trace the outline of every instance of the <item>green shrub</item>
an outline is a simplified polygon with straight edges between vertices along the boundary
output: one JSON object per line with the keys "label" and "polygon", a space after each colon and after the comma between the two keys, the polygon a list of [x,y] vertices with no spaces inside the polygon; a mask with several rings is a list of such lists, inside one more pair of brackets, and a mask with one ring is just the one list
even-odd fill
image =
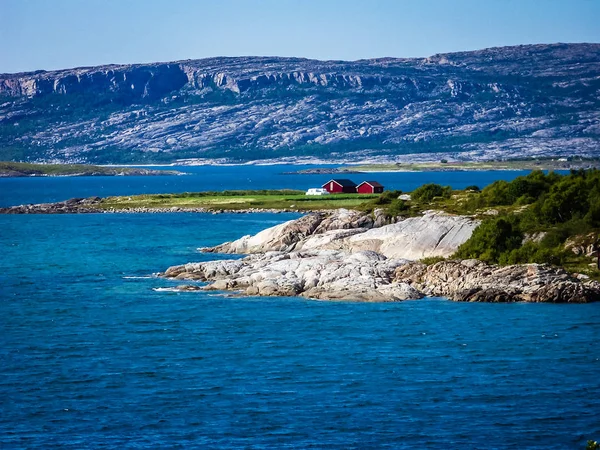
{"label": "green shrub", "polygon": [[540,243],[528,242],[519,248],[501,254],[498,261],[500,265],[512,264],[533,263],[559,265],[563,264],[566,258],[566,252],[561,247],[549,248],[544,248]]}
{"label": "green shrub", "polygon": [[402,190],[394,190],[392,191],[387,191],[382,193],[374,202],[374,204],[379,205],[386,205],[391,204],[395,199],[396,201],[401,194],[402,194]]}
{"label": "green shrub", "polygon": [[[468,195],[461,206],[462,210],[472,212],[486,208],[497,208],[506,215],[494,218],[486,218],[469,239],[458,250],[454,256],[461,258],[476,258],[490,262],[502,264],[529,263],[545,263],[560,265],[573,263],[573,254],[564,250],[564,244],[567,239],[574,236],[584,236],[600,232],[600,171],[594,169],[586,171],[573,171],[567,175],[534,171],[526,176],[519,177],[512,181],[497,181],[486,187],[477,195]],[[523,236],[532,234],[544,231],[545,235],[539,242],[527,242],[523,244]]]}
{"label": "green shrub", "polygon": [[421,258],[420,262],[426,265],[432,265],[438,262],[444,261],[447,259],[446,258],[439,256],[437,256],[432,257]]}
{"label": "green shrub", "polygon": [[502,254],[511,251],[520,247],[524,236],[515,224],[505,218],[501,217],[486,220],[482,223],[473,233],[470,239],[461,245],[455,254],[455,257],[462,259],[476,258],[491,263],[498,263]]}
{"label": "green shrub", "polygon": [[392,201],[387,209],[388,214],[393,217],[400,215],[405,212],[409,211],[410,207],[406,201],[400,199],[396,199]]}
{"label": "green shrub", "polygon": [[419,187],[412,192],[411,197],[412,200],[423,202],[431,202],[434,198],[438,197],[443,198],[450,198],[452,191],[451,186],[442,186],[438,184],[433,183],[429,183]]}

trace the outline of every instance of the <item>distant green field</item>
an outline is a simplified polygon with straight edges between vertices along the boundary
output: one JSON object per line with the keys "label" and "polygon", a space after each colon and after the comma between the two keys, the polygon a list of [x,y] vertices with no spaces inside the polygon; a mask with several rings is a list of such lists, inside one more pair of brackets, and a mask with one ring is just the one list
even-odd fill
{"label": "distant green field", "polygon": [[340,208],[353,208],[379,196],[377,195],[351,194],[335,194],[323,196],[306,196],[303,191],[289,190],[266,190],[262,191],[240,191],[206,192],[171,194],[159,194],[111,197],[106,198],[99,204],[99,208],[105,209],[154,208],[167,208],[171,207],[188,208],[205,208],[213,210],[239,210],[253,208],[273,209],[320,210]]}

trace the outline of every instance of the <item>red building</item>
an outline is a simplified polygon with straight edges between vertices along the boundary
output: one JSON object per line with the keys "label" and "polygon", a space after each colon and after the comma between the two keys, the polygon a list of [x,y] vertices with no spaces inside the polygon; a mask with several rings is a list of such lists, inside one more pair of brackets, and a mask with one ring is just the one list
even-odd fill
{"label": "red building", "polygon": [[364,181],[358,185],[356,191],[360,194],[375,194],[384,192],[384,187],[379,183],[375,181]]}
{"label": "red building", "polygon": [[355,183],[348,179],[332,179],[323,185],[322,188],[326,189],[330,193],[356,193],[356,187],[357,187]]}

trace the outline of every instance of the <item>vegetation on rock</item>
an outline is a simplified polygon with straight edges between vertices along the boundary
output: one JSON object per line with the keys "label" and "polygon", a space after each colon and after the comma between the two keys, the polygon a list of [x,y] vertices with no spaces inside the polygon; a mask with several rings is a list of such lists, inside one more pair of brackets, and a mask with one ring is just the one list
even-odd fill
{"label": "vegetation on rock", "polygon": [[437,184],[430,183],[419,187],[412,192],[411,197],[413,199],[420,202],[429,202],[437,197],[445,199],[450,198],[453,189],[449,186],[445,186],[443,187]]}
{"label": "vegetation on rock", "polygon": [[[548,263],[558,265],[583,263],[582,258],[575,258],[573,252],[565,250],[565,242],[570,238],[577,236],[586,236],[588,240],[595,240],[600,229],[600,170],[585,171],[581,170],[562,176],[553,172],[546,174],[538,170],[510,182],[498,181],[484,188],[480,194],[471,195],[466,203],[465,208],[477,211],[483,208],[498,207],[498,216],[485,219],[482,224],[473,234],[470,240],[461,246],[455,255],[461,258],[476,258],[503,265],[521,263]],[[588,242],[589,246],[596,242]]]}
{"label": "vegetation on rock", "polygon": [[107,176],[122,175],[171,175],[178,174],[181,172],[164,170],[155,170],[143,168],[117,167],[108,167],[91,165],[73,164],[38,164],[18,162],[0,162],[0,177],[48,176],[99,176],[103,175]]}
{"label": "vegetation on rock", "polygon": [[451,213],[475,216],[483,222],[475,231],[471,238],[460,247],[453,257],[463,259],[475,258],[490,263],[505,265],[524,263],[545,263],[564,266],[570,270],[584,273],[600,279],[600,272],[593,267],[591,253],[600,232],[600,170],[593,169],[588,171],[578,170],[565,175],[535,171],[511,181],[497,181],[480,190],[477,186],[471,186],[461,191],[452,191],[450,187],[427,183],[412,192],[410,200],[399,200],[400,191],[390,191],[373,200],[363,203],[360,208],[368,211],[383,208],[389,217],[407,217],[419,215],[426,210],[441,210]]}

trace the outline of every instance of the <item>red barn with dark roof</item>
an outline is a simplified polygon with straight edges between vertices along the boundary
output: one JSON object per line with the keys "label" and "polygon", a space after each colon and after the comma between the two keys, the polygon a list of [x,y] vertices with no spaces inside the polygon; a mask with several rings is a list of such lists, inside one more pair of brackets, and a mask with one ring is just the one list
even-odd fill
{"label": "red barn with dark roof", "polygon": [[356,193],[356,184],[348,179],[332,179],[323,185],[322,188],[326,189],[329,193]]}
{"label": "red barn with dark roof", "polygon": [[379,183],[375,181],[365,181],[360,183],[357,188],[357,192],[361,194],[373,194],[382,193],[384,190],[384,186]]}

